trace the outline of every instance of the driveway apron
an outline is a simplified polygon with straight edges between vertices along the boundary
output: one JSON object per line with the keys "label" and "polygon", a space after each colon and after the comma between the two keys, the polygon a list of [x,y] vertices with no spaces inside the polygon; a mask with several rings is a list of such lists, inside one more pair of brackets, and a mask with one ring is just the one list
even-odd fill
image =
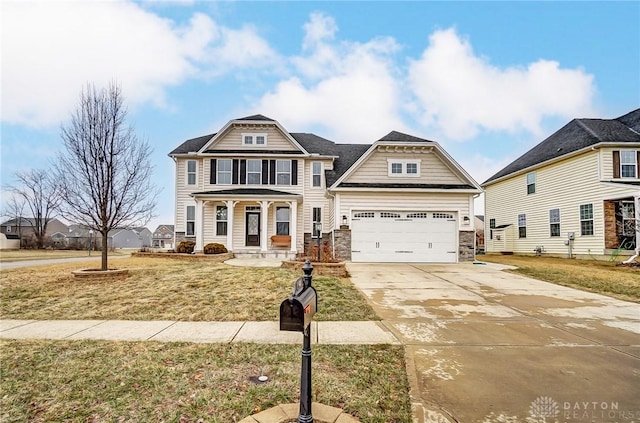
{"label": "driveway apron", "polygon": [[501,271],[499,266],[466,263],[453,265],[351,263],[348,267],[353,282],[366,296],[385,324],[405,346],[414,422],[640,422],[640,305],[552,284]]}

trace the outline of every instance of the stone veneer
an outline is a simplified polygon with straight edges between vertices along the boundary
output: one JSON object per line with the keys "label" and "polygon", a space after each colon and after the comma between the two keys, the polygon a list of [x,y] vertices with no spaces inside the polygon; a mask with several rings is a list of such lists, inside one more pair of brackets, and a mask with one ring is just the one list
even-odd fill
{"label": "stone veneer", "polygon": [[618,248],[619,244],[616,218],[616,201],[604,201],[604,241],[606,249],[614,249]]}
{"label": "stone veneer", "polygon": [[460,262],[469,261],[473,261],[475,258],[475,231],[459,231],[459,256],[458,258]]}

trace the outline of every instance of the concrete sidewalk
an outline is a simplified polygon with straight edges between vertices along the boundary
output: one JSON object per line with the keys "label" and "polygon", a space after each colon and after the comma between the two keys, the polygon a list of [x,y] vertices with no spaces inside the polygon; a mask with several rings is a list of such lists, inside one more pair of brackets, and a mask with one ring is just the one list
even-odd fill
{"label": "concrete sidewalk", "polygon": [[[300,344],[302,339],[301,333],[280,331],[278,322],[267,321],[261,322],[206,322],[95,320],[0,320],[0,339],[41,339],[74,340],[94,339],[116,341],[149,341],[172,342],[223,343],[237,342],[275,344]],[[342,321],[340,322],[312,322],[312,344],[400,344],[399,340],[379,321]]]}

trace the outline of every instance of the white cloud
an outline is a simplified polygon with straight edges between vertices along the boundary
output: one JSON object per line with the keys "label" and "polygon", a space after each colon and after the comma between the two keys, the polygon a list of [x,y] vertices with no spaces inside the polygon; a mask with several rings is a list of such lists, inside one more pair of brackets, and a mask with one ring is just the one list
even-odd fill
{"label": "white cloud", "polygon": [[249,27],[235,30],[219,26],[206,15],[196,12],[184,26],[160,17],[136,4],[124,2],[4,2],[2,17],[2,121],[35,126],[57,124],[74,109],[80,91],[87,82],[101,86],[114,79],[121,83],[126,97],[133,105],[148,102],[163,106],[165,88],[178,84],[189,78],[210,76],[238,66],[247,67],[252,58],[260,58],[254,64],[264,64],[273,53],[266,43]]}
{"label": "white cloud", "polygon": [[448,138],[462,140],[473,138],[482,130],[511,131],[524,130],[539,134],[541,130],[540,123],[545,116],[558,116],[569,118],[590,114],[591,110],[591,101],[595,91],[593,76],[580,69],[562,69],[556,61],[539,60],[524,67],[500,68],[489,63],[488,59],[476,55],[469,42],[461,38],[454,29],[435,31],[430,37],[430,43],[420,58],[411,62],[408,74],[408,82],[417,99],[417,107],[422,124],[436,127]]}
{"label": "white cloud", "polygon": [[399,116],[401,108],[401,90],[392,56],[398,51],[398,46],[392,38],[379,38],[366,43],[332,43],[337,27],[332,18],[317,13],[311,15],[310,20],[304,27],[306,31],[303,48],[309,54],[290,58],[296,75],[278,83],[276,87],[262,97],[256,110],[275,117],[292,130],[307,127],[320,127],[323,135],[338,142],[369,143],[381,137],[393,129],[402,130],[406,127]]}

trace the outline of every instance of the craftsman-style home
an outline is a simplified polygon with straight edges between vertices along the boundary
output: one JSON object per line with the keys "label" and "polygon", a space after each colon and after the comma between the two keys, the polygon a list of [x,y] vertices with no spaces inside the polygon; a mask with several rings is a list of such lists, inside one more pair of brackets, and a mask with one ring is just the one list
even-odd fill
{"label": "craftsman-style home", "polygon": [[208,243],[220,243],[237,256],[291,257],[308,252],[318,241],[337,258],[361,262],[455,262],[474,258],[473,198],[482,191],[480,186],[435,142],[392,131],[372,144],[338,144],[310,133],[290,133],[276,121],[259,114],[230,121],[218,132],[185,141],[170,153],[176,164],[175,241],[188,239],[195,241],[197,253]]}
{"label": "craftsman-style home", "polygon": [[600,258],[616,255],[630,255],[639,247],[640,161],[640,108],[615,119],[575,119],[484,182],[485,194],[485,243],[487,252],[531,253]]}

